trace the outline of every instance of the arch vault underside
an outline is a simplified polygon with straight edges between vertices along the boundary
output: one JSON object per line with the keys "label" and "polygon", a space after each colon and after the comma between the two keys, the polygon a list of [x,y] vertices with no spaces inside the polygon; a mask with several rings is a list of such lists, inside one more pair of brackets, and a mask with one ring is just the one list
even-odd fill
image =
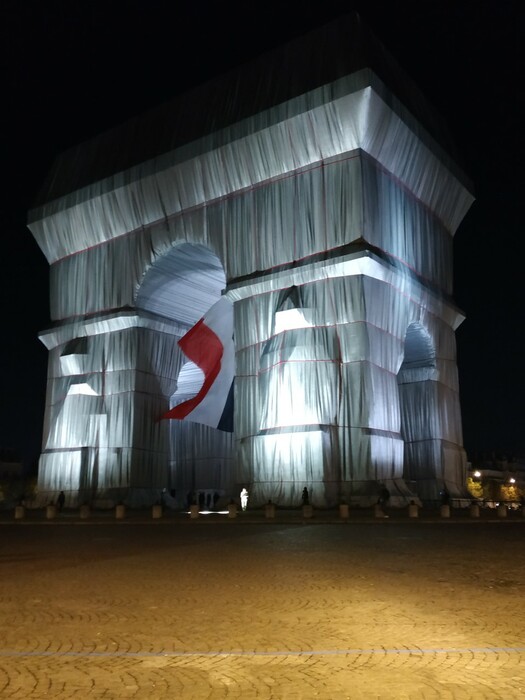
{"label": "arch vault underside", "polygon": [[[39,490],[47,497],[62,489],[78,500],[126,499],[133,504],[152,503],[164,488],[182,502],[188,489],[214,489],[229,497],[247,485],[254,501],[297,504],[306,485],[315,503],[331,506],[341,498],[370,503],[382,481],[401,502],[413,497],[434,498],[445,483],[452,494],[462,495],[465,481],[454,331],[463,318],[452,302],[452,237],[473,199],[457,167],[370,70],[360,70],[297,97],[292,97],[210,134],[42,204],[31,213],[30,227],[51,265],[51,313],[54,325],[40,336],[50,352],[44,443],[39,472]],[[188,395],[199,379],[176,343],[223,293],[234,305],[235,372],[234,435],[191,423],[160,420],[176,396]]]}

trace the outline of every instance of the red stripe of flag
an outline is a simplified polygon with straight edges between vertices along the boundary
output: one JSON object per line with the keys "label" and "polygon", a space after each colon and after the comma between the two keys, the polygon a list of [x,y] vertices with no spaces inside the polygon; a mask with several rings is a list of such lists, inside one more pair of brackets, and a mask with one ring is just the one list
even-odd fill
{"label": "red stripe of flag", "polygon": [[200,368],[204,375],[203,385],[196,396],[175,406],[163,415],[161,419],[184,419],[203,400],[219,373],[224,350],[222,342],[216,334],[204,323],[202,318],[178,343],[184,354]]}

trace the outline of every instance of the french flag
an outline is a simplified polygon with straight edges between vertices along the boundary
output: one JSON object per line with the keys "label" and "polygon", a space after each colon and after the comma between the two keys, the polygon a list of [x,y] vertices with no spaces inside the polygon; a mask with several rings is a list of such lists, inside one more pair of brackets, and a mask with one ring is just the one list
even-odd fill
{"label": "french flag", "polygon": [[171,419],[186,420],[203,424],[225,431],[233,432],[233,384],[235,364],[233,336],[233,305],[226,297],[222,297],[177,343],[189,360],[200,368],[204,376],[204,381],[196,396],[175,406],[163,415],[162,419]]}

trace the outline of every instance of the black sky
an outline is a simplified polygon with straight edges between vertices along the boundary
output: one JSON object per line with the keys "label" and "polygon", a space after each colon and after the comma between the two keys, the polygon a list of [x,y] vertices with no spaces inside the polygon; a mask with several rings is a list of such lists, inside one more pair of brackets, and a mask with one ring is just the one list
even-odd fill
{"label": "black sky", "polygon": [[455,237],[455,300],[468,318],[457,331],[458,359],[465,445],[471,458],[477,451],[493,450],[525,457],[525,373],[523,369],[524,322],[523,225],[520,218],[524,198],[524,55],[525,29],[523,3],[519,0],[384,2],[281,2],[249,3],[128,1],[98,2],[1,0],[0,37],[4,126],[1,135],[4,181],[0,211],[2,246],[1,301],[0,448],[15,448],[29,465],[38,457],[43,423],[47,353],[36,337],[49,323],[47,263],[25,226],[26,214],[55,154],[269,49],[355,8],[447,121],[474,185],[477,199]]}

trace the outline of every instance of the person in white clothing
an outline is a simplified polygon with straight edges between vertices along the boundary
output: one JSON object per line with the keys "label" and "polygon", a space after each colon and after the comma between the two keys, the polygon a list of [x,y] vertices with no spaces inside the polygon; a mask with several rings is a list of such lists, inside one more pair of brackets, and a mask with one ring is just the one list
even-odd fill
{"label": "person in white clothing", "polygon": [[249,496],[249,494],[246,488],[243,488],[240,494],[241,504],[242,510],[245,511],[247,507]]}

